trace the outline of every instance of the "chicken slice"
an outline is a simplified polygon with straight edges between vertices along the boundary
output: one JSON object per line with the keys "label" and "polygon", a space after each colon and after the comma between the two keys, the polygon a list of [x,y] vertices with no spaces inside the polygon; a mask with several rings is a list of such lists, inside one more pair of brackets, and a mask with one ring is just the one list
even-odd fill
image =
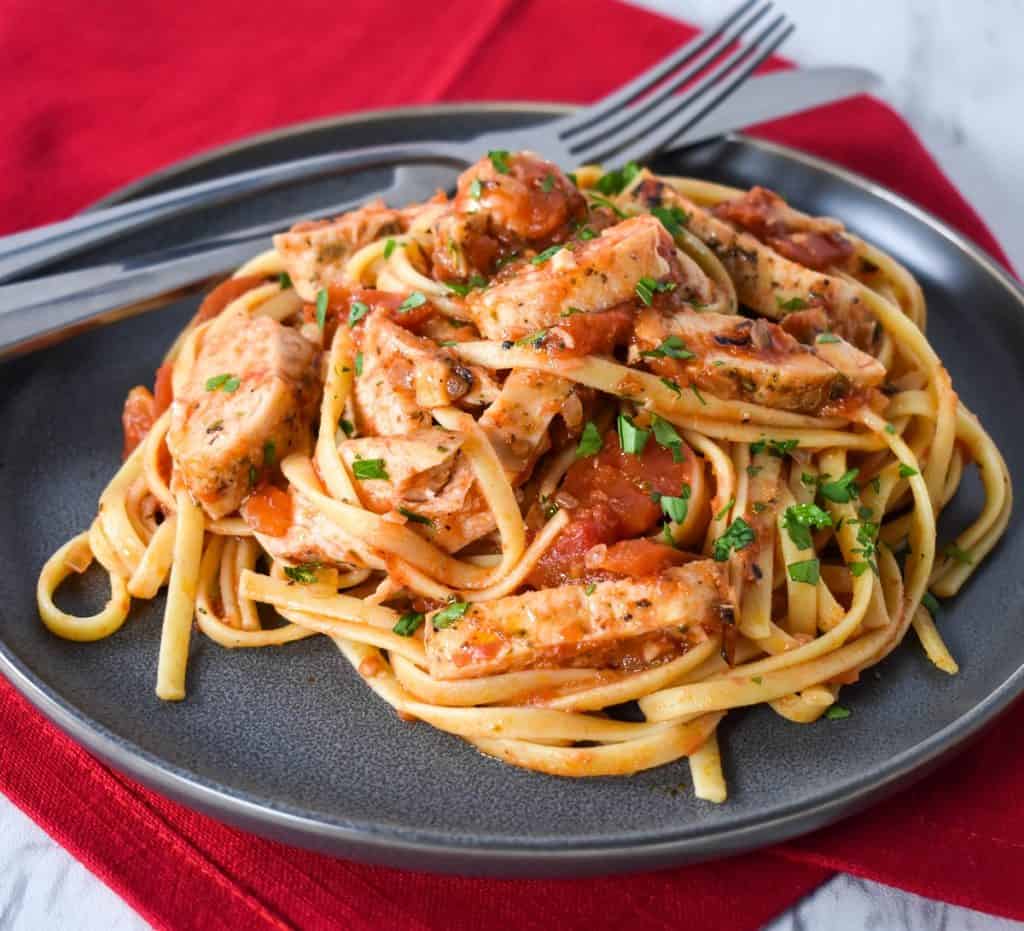
{"label": "chicken slice", "polygon": [[358,249],[382,237],[399,233],[404,227],[402,211],[387,208],[382,199],[378,199],[360,208],[330,220],[307,221],[295,225],[289,232],[275,235],[274,245],[284,262],[287,271],[298,294],[306,301],[314,301],[319,289],[333,283],[344,283],[343,269],[346,262]]}
{"label": "chicken slice", "polygon": [[426,649],[430,676],[440,679],[471,678],[530,668],[573,667],[641,668],[666,654],[685,651],[689,632],[697,627],[717,627],[720,607],[727,600],[725,564],[702,559],[644,579],[628,579],[597,582],[593,586],[569,585],[473,604],[450,626],[435,630],[436,612],[427,618]]}
{"label": "chicken slice", "polygon": [[538,457],[549,447],[548,428],[555,416],[560,412],[573,391],[573,383],[565,379],[538,371],[519,369],[509,374],[496,401],[484,412],[479,421],[514,486],[525,481]]}
{"label": "chicken slice", "polygon": [[[754,226],[767,237],[765,243],[735,220],[745,215],[741,208],[725,209],[721,217],[689,200],[663,181],[648,176],[633,192],[632,197],[637,204],[648,209],[658,206],[680,208],[687,216],[687,228],[705,243],[720,260],[734,282],[740,302],[772,320],[781,320],[789,313],[820,305],[826,310],[830,330],[862,349],[868,349],[874,344],[877,328],[875,317],[861,300],[858,287],[840,277],[828,274],[815,267],[831,257],[841,261],[846,251],[838,246],[828,255],[824,243],[839,237],[847,244],[836,221],[806,217],[785,207],[786,222],[790,231],[786,236],[766,234],[764,226]],[[815,224],[820,241],[815,248],[808,238]],[[808,266],[792,259],[798,254],[814,263]],[[795,217],[800,217],[799,223],[808,228],[794,229]],[[781,245],[784,237],[790,246]]]}
{"label": "chicken slice", "polygon": [[291,522],[283,535],[276,536],[255,531],[256,538],[265,551],[275,559],[292,564],[312,563],[343,568],[361,564],[358,556],[351,548],[351,541],[344,531],[328,519],[302,494],[291,487],[288,492],[291,499]]}
{"label": "chicken slice", "polygon": [[219,317],[204,334],[195,363],[173,404],[167,442],[180,480],[212,519],[234,512],[251,490],[253,470],[262,467],[270,447],[278,460],[295,450],[305,449],[311,443],[311,424],[320,396],[317,348],[293,330],[267,317],[251,318],[243,312]]}
{"label": "chicken slice", "polygon": [[633,337],[640,356],[658,374],[679,380],[682,385],[692,384],[718,398],[743,400],[775,408],[804,413],[818,412],[829,403],[866,392],[882,383],[886,374],[884,367],[873,357],[834,337],[836,342],[803,346],[775,323],[712,313],[666,313],[653,307],[645,309],[638,317]]}
{"label": "chicken slice", "polygon": [[669,284],[675,299],[709,303],[713,296],[713,285],[693,261],[678,251],[664,226],[654,216],[644,215],[623,221],[590,240],[568,245],[543,262],[512,265],[487,288],[470,292],[465,301],[465,311],[483,335],[491,339],[516,339],[562,322],[571,314],[604,310],[627,301],[637,301],[637,285],[642,279]]}

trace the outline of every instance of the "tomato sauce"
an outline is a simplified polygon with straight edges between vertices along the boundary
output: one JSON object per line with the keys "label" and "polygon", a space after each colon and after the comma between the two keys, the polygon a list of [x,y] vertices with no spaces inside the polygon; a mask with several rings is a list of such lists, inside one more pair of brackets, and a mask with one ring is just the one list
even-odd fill
{"label": "tomato sauce", "polygon": [[241,513],[247,524],[257,532],[276,537],[284,536],[293,522],[293,511],[291,495],[268,482],[257,487],[242,506]]}

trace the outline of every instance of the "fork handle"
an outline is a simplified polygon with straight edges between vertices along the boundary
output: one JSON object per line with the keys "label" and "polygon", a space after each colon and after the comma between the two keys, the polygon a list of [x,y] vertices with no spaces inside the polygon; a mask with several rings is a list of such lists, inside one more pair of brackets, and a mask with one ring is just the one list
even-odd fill
{"label": "fork handle", "polygon": [[[0,286],[0,360],[44,348],[85,330],[154,309],[192,293],[214,279],[234,270],[258,251],[269,247],[269,236],[292,223],[294,218],[263,224],[124,261],[36,278],[28,281]],[[343,213],[374,197],[382,196],[392,203],[402,203],[423,196],[424,187],[433,187],[438,173],[399,166],[393,185],[365,192],[351,200],[325,208],[325,214]]]}
{"label": "fork handle", "polygon": [[151,224],[195,209],[221,205],[249,195],[300,181],[331,175],[342,175],[372,168],[429,163],[462,169],[469,164],[463,147],[444,142],[413,142],[363,148],[304,158],[235,174],[132,200],[126,203],[81,214],[66,220],[0,238],[0,282],[10,281],[53,261],[64,259],[83,250]]}

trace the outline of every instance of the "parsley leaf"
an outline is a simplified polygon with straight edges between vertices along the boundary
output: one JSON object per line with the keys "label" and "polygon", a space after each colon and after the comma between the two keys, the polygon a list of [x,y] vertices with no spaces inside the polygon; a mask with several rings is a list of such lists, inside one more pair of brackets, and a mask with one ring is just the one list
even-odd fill
{"label": "parsley leaf", "polygon": [[272,440],[268,440],[264,443],[263,452],[263,464],[265,467],[269,467],[273,466],[276,460],[276,443]]}
{"label": "parsley leaf", "polygon": [[354,461],[352,467],[354,477],[359,480],[389,480],[389,476],[387,472],[384,460],[379,458],[375,459],[363,459]]}
{"label": "parsley leaf", "polygon": [[434,527],[434,521],[428,517],[424,516],[404,507],[397,507],[398,513],[405,517],[411,522],[431,527]]}
{"label": "parsley leaf", "polygon": [[591,198],[597,205],[605,207],[611,210],[620,219],[624,219],[628,218],[628,214],[608,199],[595,194],[591,194]]}
{"label": "parsley leaf", "polygon": [[578,238],[583,241],[588,241],[595,238],[599,235],[593,228],[588,225],[584,225],[578,232]]}
{"label": "parsley leaf", "polygon": [[595,185],[597,190],[606,195],[617,195],[636,177],[641,168],[634,162],[628,162],[623,168],[604,173],[597,181]]}
{"label": "parsley leaf", "polygon": [[434,629],[438,630],[450,627],[458,620],[464,616],[470,607],[470,603],[464,602],[453,601],[434,615],[432,622]]}
{"label": "parsley leaf", "polygon": [[537,265],[543,264],[564,248],[564,244],[556,244],[544,250],[530,260],[532,264]]}
{"label": "parsley leaf", "polygon": [[281,289],[284,290],[292,288],[293,286],[290,276],[287,272],[281,272],[278,277],[278,282]]}
{"label": "parsley leaf", "polygon": [[807,301],[799,297],[795,297],[785,300],[776,294],[776,302],[779,309],[789,312],[805,309],[809,306]]}
{"label": "parsley leaf", "polygon": [[685,460],[682,450],[682,439],[674,426],[668,421],[654,414],[651,425],[655,441],[663,447],[670,450],[674,462],[681,462]]}
{"label": "parsley leaf", "polygon": [[318,328],[322,331],[324,330],[329,300],[329,295],[327,289],[320,289],[317,294],[316,299],[316,320]]}
{"label": "parsley leaf", "polygon": [[361,351],[356,353],[354,360],[354,368],[356,376],[361,376],[363,371],[363,354]]}
{"label": "parsley leaf", "polygon": [[392,238],[387,238],[383,252],[384,259],[390,258],[397,246],[396,241]]}
{"label": "parsley leaf", "polygon": [[825,713],[825,717],[830,720],[843,720],[849,718],[851,715],[851,710],[837,704],[834,704],[829,707]]}
{"label": "parsley leaf", "polygon": [[674,237],[682,233],[683,229],[688,223],[690,219],[689,215],[683,210],[676,206],[666,208],[661,206],[652,208],[650,212],[659,220],[670,234]]}
{"label": "parsley leaf", "polygon": [[969,550],[963,550],[954,543],[949,543],[943,550],[943,554],[959,563],[969,565],[973,563],[973,559]]}
{"label": "parsley leaf", "polygon": [[474,178],[470,183],[468,187],[468,193],[470,197],[475,200],[479,200],[482,195],[482,185],[479,178]]}
{"label": "parsley leaf", "polygon": [[427,300],[426,296],[421,291],[414,291],[398,306],[397,311],[400,313],[406,313],[425,304]]}
{"label": "parsley leaf", "polygon": [[344,418],[343,418],[338,422],[340,427],[347,437],[352,437],[355,431],[355,427],[351,422]]}
{"label": "parsley leaf", "polygon": [[368,314],[370,309],[368,305],[360,301],[353,301],[350,305],[350,311],[347,324],[351,327]]}
{"label": "parsley leaf", "polygon": [[898,471],[901,478],[906,478],[917,475],[919,471],[912,467],[903,463],[900,463]]}
{"label": "parsley leaf", "polygon": [[820,576],[820,563],[818,559],[814,558],[809,560],[794,562],[787,566],[790,579],[794,582],[815,585],[818,583]]}
{"label": "parsley leaf", "polygon": [[617,429],[620,446],[626,454],[641,455],[651,434],[650,431],[638,428],[628,416],[620,414],[617,421]]}
{"label": "parsley leaf", "polygon": [[721,562],[727,560],[731,552],[741,550],[753,543],[756,538],[753,528],[741,517],[737,517],[721,537],[714,542],[713,555],[715,560]]}
{"label": "parsley leaf", "polygon": [[533,348],[537,349],[541,348],[548,333],[548,329],[542,329],[530,334],[515,341],[513,345],[523,348]]}
{"label": "parsley leaf", "polygon": [[787,507],[784,513],[782,523],[794,545],[803,551],[812,547],[811,527],[817,529],[831,526],[833,522],[829,514],[819,507],[813,504],[798,504]]}
{"label": "parsley leaf", "polygon": [[[670,358],[680,360],[685,360],[695,358],[695,354],[688,350],[684,341],[677,335],[671,335],[662,341],[660,345],[654,349],[641,351],[640,355],[644,357],[663,358]],[[638,282],[637,288],[641,287]]]}
{"label": "parsley leaf", "polygon": [[579,443],[577,447],[576,454],[577,459],[591,456],[601,451],[604,442],[596,425],[593,421],[588,421],[583,429]]}
{"label": "parsley leaf", "polygon": [[672,379],[663,377],[660,380],[662,384],[678,396],[681,396],[681,389],[678,383]]}
{"label": "parsley leaf", "polygon": [[596,583],[588,583],[584,589],[585,594],[589,597],[596,589]]}
{"label": "parsley leaf", "polygon": [[205,390],[210,391],[222,390],[228,393],[232,393],[237,390],[240,385],[240,379],[228,373],[224,373],[209,378],[205,383]]}
{"label": "parsley leaf", "polygon": [[838,503],[848,503],[859,494],[855,481],[859,473],[859,469],[855,468],[848,471],[840,478],[834,481],[822,480],[819,485],[821,495],[828,500]]}
{"label": "parsley leaf", "polygon": [[763,439],[751,443],[749,447],[751,455],[756,455],[767,450],[770,454],[779,458],[783,458],[794,450],[799,444],[799,439],[793,439],[785,440]]}
{"label": "parsley leaf", "polygon": [[510,166],[508,160],[510,154],[508,150],[490,150],[487,155],[496,171],[502,174],[510,174]]}
{"label": "parsley leaf", "polygon": [[652,302],[654,294],[659,293],[672,292],[676,287],[676,283],[672,282],[660,282],[653,278],[646,276],[640,278],[635,287],[635,292],[645,306],[650,306]]}
{"label": "parsley leaf", "polygon": [[541,190],[545,193],[551,192],[555,183],[555,176],[549,172],[544,178],[541,185]]}
{"label": "parsley leaf", "polygon": [[284,567],[284,573],[289,580],[300,584],[310,584],[316,582],[316,571],[319,567],[319,563],[304,563],[297,566],[288,566]]}
{"label": "parsley leaf", "polygon": [[395,634],[404,637],[410,637],[423,624],[425,617],[423,613],[411,611],[401,616],[392,629]]}
{"label": "parsley leaf", "polygon": [[672,496],[662,495],[659,500],[663,512],[669,520],[678,524],[685,522],[688,512],[688,506],[691,495],[691,488],[690,484],[683,484],[680,496]]}
{"label": "parsley leaf", "polygon": [[840,338],[831,333],[827,333],[822,333],[817,336],[816,341],[819,344],[840,343]]}
{"label": "parsley leaf", "polygon": [[689,387],[697,399],[702,405],[706,406],[707,402],[705,400],[702,396],[696,384],[691,383]]}
{"label": "parsley leaf", "polygon": [[921,603],[933,617],[937,617],[941,610],[939,602],[931,592],[926,591],[921,598]]}

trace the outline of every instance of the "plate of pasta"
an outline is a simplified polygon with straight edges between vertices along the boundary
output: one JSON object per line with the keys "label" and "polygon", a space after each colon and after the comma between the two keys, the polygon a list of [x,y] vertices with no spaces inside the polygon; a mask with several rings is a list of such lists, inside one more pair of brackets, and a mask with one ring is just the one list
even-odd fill
{"label": "plate of pasta", "polygon": [[[46,714],[111,763],[187,803],[263,833],[353,856],[431,870],[569,873],[649,866],[723,854],[813,829],[904,783],[974,733],[1024,688],[1012,478],[1023,448],[1000,414],[1024,388],[1021,290],[976,249],[904,201],[828,164],[767,144],[735,137],[640,167],[557,166],[535,153],[493,149],[410,204],[369,203],[341,216],[319,217],[316,206],[338,200],[329,180],[202,214],[103,248],[113,256],[229,223],[308,209],[311,220],[291,227],[208,293],[4,366],[4,415],[15,444],[8,456],[5,604],[0,654],[5,672]],[[389,112],[293,129],[211,154],[143,182],[124,196],[303,154],[379,140],[520,125],[556,109],[483,105]]]}

